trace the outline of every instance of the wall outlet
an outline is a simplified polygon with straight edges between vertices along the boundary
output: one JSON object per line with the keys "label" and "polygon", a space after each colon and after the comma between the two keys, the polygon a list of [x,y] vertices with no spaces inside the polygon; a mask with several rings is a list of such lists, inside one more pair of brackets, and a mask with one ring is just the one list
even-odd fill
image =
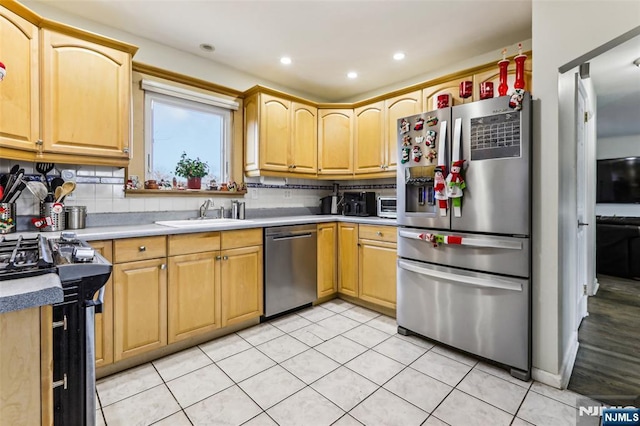
{"label": "wall outlet", "polygon": [[258,189],[256,188],[250,188],[249,190],[249,194],[251,199],[258,199]]}
{"label": "wall outlet", "polygon": [[289,189],[285,189],[284,192],[284,199],[291,199],[292,197],[292,191]]}
{"label": "wall outlet", "polygon": [[76,180],[76,171],[71,169],[63,169],[65,170],[61,170],[61,176],[64,181],[71,181],[75,182]]}

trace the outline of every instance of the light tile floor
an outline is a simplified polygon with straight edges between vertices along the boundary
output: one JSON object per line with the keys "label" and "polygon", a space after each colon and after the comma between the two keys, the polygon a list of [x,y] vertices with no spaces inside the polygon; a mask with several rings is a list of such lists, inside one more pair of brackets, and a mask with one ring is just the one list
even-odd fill
{"label": "light tile floor", "polygon": [[[512,377],[504,370],[416,337],[398,335],[395,320],[335,298],[335,300],[232,334],[98,381],[98,425],[253,425],[310,426],[335,425],[481,425],[527,425],[576,426],[578,395],[569,391],[560,391],[536,382],[523,382]],[[590,421],[580,425],[598,424],[597,418]]]}

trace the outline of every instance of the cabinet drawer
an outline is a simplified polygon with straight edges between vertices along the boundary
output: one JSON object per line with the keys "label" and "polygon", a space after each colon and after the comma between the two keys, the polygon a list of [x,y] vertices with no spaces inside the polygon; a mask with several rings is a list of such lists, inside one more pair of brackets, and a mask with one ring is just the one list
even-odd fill
{"label": "cabinet drawer", "polygon": [[166,236],[157,236],[155,237],[146,237],[117,240],[114,241],[114,255],[115,263],[120,263],[125,262],[142,260],[158,258],[166,256]]}
{"label": "cabinet drawer", "polygon": [[397,242],[397,229],[392,226],[364,225],[362,223],[359,227],[359,239],[367,239],[379,241],[393,242]]}
{"label": "cabinet drawer", "polygon": [[221,250],[220,249],[220,232],[207,232],[203,233],[199,233],[176,235],[172,235],[168,237],[168,256],[171,256]]}
{"label": "cabinet drawer", "polygon": [[260,245],[263,245],[263,228],[254,228],[256,229],[251,229],[228,231],[223,231],[221,237],[222,244],[222,249],[227,249]]}

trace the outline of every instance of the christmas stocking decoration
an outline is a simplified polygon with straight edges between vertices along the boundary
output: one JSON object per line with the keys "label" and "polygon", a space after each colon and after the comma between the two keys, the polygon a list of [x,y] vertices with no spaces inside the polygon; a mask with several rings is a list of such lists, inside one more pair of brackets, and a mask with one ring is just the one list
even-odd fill
{"label": "christmas stocking decoration", "polygon": [[420,162],[421,159],[423,155],[421,148],[418,146],[414,146],[412,152],[412,157],[414,162]]}
{"label": "christmas stocking decoration", "polygon": [[402,147],[401,162],[403,164],[404,164],[408,162],[410,157],[410,150],[412,150],[408,147],[404,147],[403,149]]}

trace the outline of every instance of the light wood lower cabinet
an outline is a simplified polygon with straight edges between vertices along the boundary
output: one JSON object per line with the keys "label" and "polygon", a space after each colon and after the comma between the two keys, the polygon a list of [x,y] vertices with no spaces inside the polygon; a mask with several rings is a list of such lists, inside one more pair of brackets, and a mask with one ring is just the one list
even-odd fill
{"label": "light wood lower cabinet", "polygon": [[338,244],[338,292],[358,298],[358,224],[344,223],[339,223],[338,227],[339,231]]}
{"label": "light wood lower cabinet", "polygon": [[338,292],[350,296],[387,308],[396,309],[396,269],[397,243],[396,228],[392,226],[385,226],[345,223],[338,223]]}
{"label": "light wood lower cabinet", "polygon": [[[104,300],[103,298],[102,313],[95,313],[95,351],[96,367],[100,367],[113,363],[113,273],[105,285]],[[109,262],[113,262],[112,246],[113,247],[112,241],[92,241],[91,246]],[[94,297],[97,298],[98,294]]]}
{"label": "light wood lower cabinet", "polygon": [[37,425],[52,424],[52,352],[51,337],[52,331],[51,306],[37,307],[0,314],[0,425]]}
{"label": "light wood lower cabinet", "polygon": [[222,326],[227,326],[242,322],[260,316],[263,312],[263,253],[262,246],[251,246],[242,248],[222,250],[221,271]]}
{"label": "light wood lower cabinet", "polygon": [[156,259],[118,264],[114,265],[114,360],[119,361],[146,352],[161,348],[167,344],[167,281],[166,258]]}
{"label": "light wood lower cabinet", "polygon": [[168,308],[168,343],[173,343],[191,336],[220,328],[220,294],[219,251],[169,257]]}
{"label": "light wood lower cabinet", "polygon": [[337,250],[338,228],[336,223],[326,223],[317,225],[317,297],[319,298],[328,296],[337,292]]}

